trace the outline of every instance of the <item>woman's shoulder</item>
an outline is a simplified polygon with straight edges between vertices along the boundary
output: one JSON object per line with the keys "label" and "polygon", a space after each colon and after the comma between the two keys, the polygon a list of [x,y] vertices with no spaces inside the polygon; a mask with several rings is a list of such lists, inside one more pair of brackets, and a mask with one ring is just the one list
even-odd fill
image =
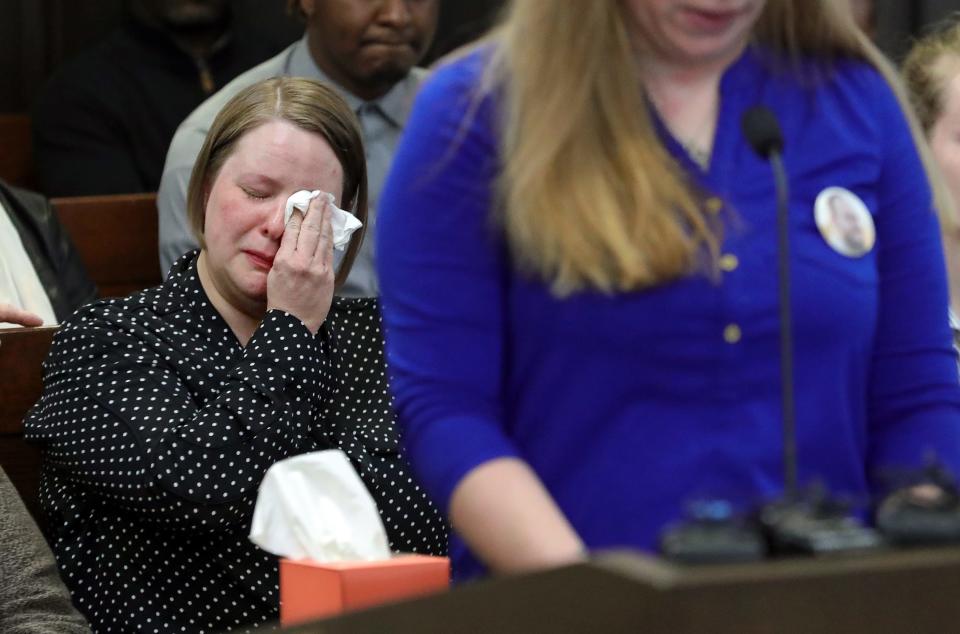
{"label": "woman's shoulder", "polygon": [[827,79],[819,89],[817,102],[826,114],[845,121],[852,130],[862,128],[870,133],[869,138],[883,147],[888,147],[892,140],[909,135],[905,105],[898,96],[894,82],[900,81],[891,73],[890,77],[865,59],[843,58],[836,60]]}
{"label": "woman's shoulder", "polygon": [[[462,174],[484,174],[476,168],[477,161],[494,154],[498,115],[497,111],[498,91],[488,80],[486,69],[493,50],[487,44],[456,55],[439,63],[417,94],[399,153],[404,155],[409,165],[417,165],[416,173],[407,173],[398,168],[397,172],[404,174],[404,179],[431,177],[439,170],[452,169]],[[452,160],[454,155],[467,160],[468,165],[460,165],[457,160]],[[392,201],[386,193],[381,198],[388,202]],[[432,165],[431,169],[422,169],[423,164]],[[438,152],[440,146],[448,149]],[[387,183],[398,181],[395,177]]]}
{"label": "woman's shoulder", "polygon": [[753,57],[761,62],[752,64],[751,78],[760,72],[764,77],[761,83],[768,87],[767,97],[785,119],[784,124],[805,141],[824,138],[841,139],[859,139],[869,146],[878,147],[887,143],[886,136],[890,127],[901,128],[904,117],[904,112],[893,83],[897,78],[889,77],[869,59],[847,55],[826,59],[821,57],[803,56],[794,60],[767,54],[762,49]]}
{"label": "woman's shoulder", "polygon": [[836,91],[847,91],[855,93],[862,98],[894,98],[894,93],[890,81],[879,69],[867,60],[855,58],[840,58],[833,63],[831,80],[828,84],[829,88]]}
{"label": "woman's shoulder", "polygon": [[757,74],[763,75],[772,80],[781,90],[821,94],[839,92],[853,92],[863,96],[888,94],[892,92],[889,81],[873,62],[865,57],[850,55],[838,55],[829,58],[807,54],[796,56],[774,51],[762,45],[755,45],[748,49],[737,65],[750,69],[746,72],[751,80],[758,79]]}
{"label": "woman's shoulder", "polygon": [[820,97],[837,99],[851,102],[862,116],[879,104],[896,104],[897,100],[891,81],[897,81],[888,77],[872,62],[865,58],[848,55],[836,57],[830,60],[816,59],[808,57],[801,60],[799,69],[801,86],[811,86]]}
{"label": "woman's shoulder", "polygon": [[122,297],[100,299],[87,304],[79,309],[61,325],[61,330],[71,330],[87,328],[109,328],[121,331],[134,327],[139,330],[148,329],[151,324],[160,325],[166,315],[182,311],[190,304],[197,301],[200,288],[196,273],[196,259],[197,251],[193,251],[178,259],[170,271],[168,278],[160,285],[137,291]]}
{"label": "woman's shoulder", "polygon": [[445,87],[449,89],[459,88],[460,89],[471,88],[480,82],[493,52],[493,46],[489,43],[481,43],[468,46],[455,51],[437,61],[431,70],[426,83]]}
{"label": "woman's shoulder", "polygon": [[485,44],[458,51],[437,62],[417,93],[416,101],[419,112],[430,111],[434,117],[445,113],[453,113],[456,117],[486,100],[488,90],[485,84],[485,74],[492,52],[492,46]]}
{"label": "woman's shoulder", "polygon": [[114,327],[120,329],[132,324],[149,320],[152,315],[159,313],[163,300],[162,286],[137,291],[124,297],[106,298],[93,301],[81,307],[61,324],[61,330],[69,330],[80,329],[87,327]]}
{"label": "woman's shoulder", "polygon": [[125,297],[101,299],[85,305],[76,311],[62,323],[54,338],[49,360],[69,362],[80,349],[92,353],[98,351],[105,352],[110,349],[131,349],[144,350],[161,341],[166,324],[166,314],[170,311],[169,298],[163,285],[136,292]]}

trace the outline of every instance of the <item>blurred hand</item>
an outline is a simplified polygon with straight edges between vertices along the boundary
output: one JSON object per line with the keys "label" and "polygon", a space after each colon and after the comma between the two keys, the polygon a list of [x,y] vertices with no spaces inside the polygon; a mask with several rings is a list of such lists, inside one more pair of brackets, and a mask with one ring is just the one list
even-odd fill
{"label": "blurred hand", "polygon": [[41,317],[35,314],[15,307],[9,304],[0,302],[0,322],[6,322],[16,324],[27,327],[35,327],[43,325],[43,321]]}
{"label": "blurred hand", "polygon": [[305,216],[295,210],[286,226],[280,245],[267,279],[267,308],[285,310],[300,319],[314,335],[326,319],[332,301],[335,278],[330,204],[324,196],[312,200]]}
{"label": "blurred hand", "polygon": [[943,503],[947,495],[943,488],[935,484],[922,484],[915,485],[906,490],[906,494],[911,502],[920,506],[933,507]]}

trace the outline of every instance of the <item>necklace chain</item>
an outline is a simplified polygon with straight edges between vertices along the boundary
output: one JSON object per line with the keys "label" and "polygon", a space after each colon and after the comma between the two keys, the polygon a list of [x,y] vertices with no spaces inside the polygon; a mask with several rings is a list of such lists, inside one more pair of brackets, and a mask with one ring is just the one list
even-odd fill
{"label": "necklace chain", "polygon": [[681,141],[682,146],[692,160],[701,168],[705,171],[709,170],[711,154],[707,149],[697,145],[692,141],[685,142]]}
{"label": "necklace chain", "polygon": [[716,106],[698,123],[697,128],[683,138],[676,134],[674,136],[686,152],[692,161],[705,171],[709,169],[711,159],[712,147],[712,139],[707,140],[705,144],[700,142],[700,139],[706,135],[706,131],[710,128],[712,124],[716,125],[719,114],[719,97]]}
{"label": "necklace chain", "polygon": [[709,170],[711,156],[712,144],[712,139],[707,140],[706,144],[699,143],[699,140],[704,137],[711,124],[715,125],[718,117],[719,103],[719,98],[716,106],[716,110],[711,109],[707,116],[701,121],[696,129],[685,140],[681,140],[680,143],[692,160],[701,168],[705,171]]}

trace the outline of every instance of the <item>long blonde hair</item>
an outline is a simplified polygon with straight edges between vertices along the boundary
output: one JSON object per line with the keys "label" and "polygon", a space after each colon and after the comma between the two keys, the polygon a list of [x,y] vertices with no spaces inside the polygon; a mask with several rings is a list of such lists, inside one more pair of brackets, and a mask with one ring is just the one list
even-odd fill
{"label": "long blonde hair", "polygon": [[[610,292],[641,289],[675,279],[717,258],[721,239],[719,222],[702,208],[704,196],[657,138],[640,85],[635,52],[627,26],[626,10],[618,0],[515,0],[492,35],[493,54],[484,79],[484,91],[502,91],[504,106],[499,134],[503,167],[498,185],[500,217],[517,265],[545,279],[559,295],[589,288]],[[799,72],[802,56],[829,61],[842,57],[866,60],[882,73],[906,106],[895,70],[855,26],[848,4],[827,0],[768,0],[754,28],[754,40],[787,62],[787,72]],[[921,136],[913,123],[918,147],[930,165]]]}

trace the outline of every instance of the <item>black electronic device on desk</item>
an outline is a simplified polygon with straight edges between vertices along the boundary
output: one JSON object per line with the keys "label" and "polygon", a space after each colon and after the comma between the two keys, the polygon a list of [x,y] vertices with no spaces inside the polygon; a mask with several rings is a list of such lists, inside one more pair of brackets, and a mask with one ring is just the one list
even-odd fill
{"label": "black electronic device on desk", "polygon": [[884,499],[876,510],[876,525],[890,543],[902,546],[912,546],[960,543],[960,491],[954,478],[939,464],[933,463]]}
{"label": "black electronic device on desk", "polygon": [[672,561],[685,564],[708,564],[741,563],[761,560],[767,556],[767,544],[754,522],[737,514],[730,503],[723,499],[698,500],[688,507],[688,519],[664,531],[660,544],[661,555]]}
{"label": "black electronic device on desk", "polygon": [[876,549],[884,545],[884,541],[877,531],[864,525],[852,511],[851,505],[831,497],[820,487],[813,487],[804,495],[793,495],[763,506],[758,513],[757,521],[768,541],[769,551],[772,555],[826,555]]}

